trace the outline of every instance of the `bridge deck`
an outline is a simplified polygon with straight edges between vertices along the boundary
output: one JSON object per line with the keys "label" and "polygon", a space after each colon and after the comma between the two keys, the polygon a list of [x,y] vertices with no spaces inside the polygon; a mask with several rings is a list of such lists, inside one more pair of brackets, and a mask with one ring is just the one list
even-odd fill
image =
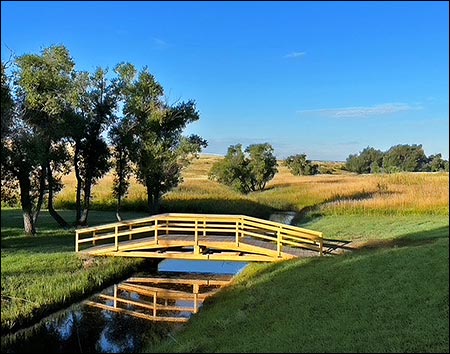
{"label": "bridge deck", "polygon": [[[224,257],[228,260],[240,260],[244,261],[259,260],[273,260],[273,258],[278,256],[276,243],[260,240],[250,237],[242,237],[236,246],[235,236],[209,236],[203,237],[198,240],[198,245],[204,248],[200,254],[193,254],[191,249],[193,240],[192,236],[180,235],[166,235],[158,237],[157,244],[154,237],[148,237],[132,240],[120,241],[117,251],[114,244],[107,244],[95,246],[79,252],[92,255],[104,255],[127,256],[159,258],[208,259],[214,259],[218,260]],[[281,252],[281,258],[285,259],[297,257],[310,257],[317,256],[317,252],[307,249],[288,246],[284,246],[285,250]]]}
{"label": "bridge deck", "polygon": [[208,260],[253,261],[272,261],[302,257],[310,257],[324,254],[322,233],[293,226],[246,216],[234,215],[179,214],[160,214],[152,217],[76,230],[76,251],[92,255],[185,259]]}

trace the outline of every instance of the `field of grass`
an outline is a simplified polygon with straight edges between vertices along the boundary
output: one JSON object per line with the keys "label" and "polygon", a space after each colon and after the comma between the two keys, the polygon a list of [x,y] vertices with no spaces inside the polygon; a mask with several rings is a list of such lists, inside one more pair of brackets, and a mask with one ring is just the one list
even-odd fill
{"label": "field of grass", "polygon": [[[322,167],[340,173],[311,176],[294,176],[280,164],[278,173],[264,191],[243,195],[207,178],[210,167],[220,157],[204,156],[184,170],[184,183],[163,197],[161,212],[228,213],[268,218],[275,211],[296,211],[295,225],[323,232],[325,238],[352,242],[360,247],[358,251],[341,256],[268,264],[251,264],[233,285],[206,303],[201,312],[195,315],[185,330],[159,348],[146,348],[150,352],[158,351],[193,352],[448,352],[448,293],[449,173],[403,173],[387,175],[356,175],[344,172],[336,165]],[[141,261],[118,259],[82,259],[73,253],[74,230],[61,231],[44,210],[37,227],[39,236],[32,238],[23,236],[21,213],[16,209],[2,209],[2,329],[15,329],[84,296],[139,266]],[[93,188],[93,209],[89,218],[90,225],[115,221],[115,202],[111,195],[112,176],[108,175]],[[143,187],[134,182],[124,204],[123,219],[145,216],[145,192]],[[64,177],[65,188],[56,196],[55,204],[67,221],[73,221],[75,189],[75,178],[71,175]]]}
{"label": "field of grass", "polygon": [[[48,213],[44,211],[41,216],[39,231],[36,237],[23,236],[21,213],[12,210],[2,210],[1,217],[1,322],[2,332],[8,332],[31,324],[51,313],[81,299],[130,274],[144,264],[143,259],[111,258],[104,257],[90,258],[83,257],[74,253],[74,234],[73,230],[64,231],[56,229],[54,222]],[[93,225],[104,223],[114,217],[112,212],[94,212],[91,220]],[[74,211],[61,211],[64,217],[71,217]],[[138,217],[142,215],[129,213],[126,218]]]}
{"label": "field of grass", "polygon": [[430,238],[427,232],[404,235],[403,246],[366,250],[341,256],[289,261],[272,264],[251,264],[238,276],[233,284],[205,303],[202,308],[179,333],[156,346],[148,345],[144,352],[191,353],[346,353],[444,353],[449,351],[448,282],[448,225],[446,229],[434,230]]}
{"label": "field of grass", "polygon": [[[344,172],[332,164],[325,168],[336,171],[341,174],[321,174],[313,176],[293,176],[280,160],[277,174],[267,185],[266,190],[243,195],[228,187],[208,179],[208,173],[211,167],[220,157],[212,156],[202,156],[199,160],[195,160],[184,172],[184,180],[182,184],[164,196],[162,200],[162,211],[179,212],[218,213],[240,213],[253,216],[268,218],[270,214],[277,210],[285,211],[290,210],[300,212],[313,211],[330,215],[410,215],[414,214],[449,215],[449,173],[410,173],[357,175]],[[100,181],[93,189],[93,207],[98,210],[114,210],[115,203],[111,193],[113,176],[109,174]],[[128,196],[124,201],[123,210],[144,211],[146,204],[146,194],[143,186],[133,181]],[[57,196],[55,202],[56,207],[62,209],[74,206],[75,194],[75,179],[73,175],[69,175],[64,178],[65,188]]]}

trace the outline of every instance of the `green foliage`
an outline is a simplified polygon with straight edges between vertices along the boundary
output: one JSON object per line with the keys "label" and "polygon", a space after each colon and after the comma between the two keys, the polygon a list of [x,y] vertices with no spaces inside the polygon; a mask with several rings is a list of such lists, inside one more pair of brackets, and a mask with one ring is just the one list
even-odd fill
{"label": "green foliage", "polygon": [[355,172],[360,174],[365,173],[377,173],[384,172],[388,173],[409,172],[431,172],[448,171],[448,161],[442,159],[442,154],[431,155],[427,158],[421,145],[415,145],[402,144],[393,146],[385,152],[369,147],[366,148],[358,154],[350,154],[346,160],[345,166],[348,171]]}
{"label": "green foliage", "polygon": [[317,164],[313,164],[309,159],[308,161],[306,154],[298,154],[292,155],[287,157],[284,162],[285,164],[293,175],[314,175],[319,173],[319,167]]}
{"label": "green foliage", "polygon": [[427,161],[422,170],[425,172],[439,172],[444,171],[448,172],[449,163],[448,161],[443,159],[441,154],[439,153],[435,155],[430,155],[427,159]]}
{"label": "green foliage", "polygon": [[102,135],[115,119],[114,111],[118,104],[117,86],[106,78],[107,71],[98,67],[93,74],[85,73],[79,73],[76,78],[77,92],[78,99],[74,116],[70,117],[75,129],[68,130],[67,134],[74,143],[74,164],[77,181],[76,206],[77,213],[76,223],[80,225],[87,225],[88,212],[90,208],[91,190],[93,185],[111,169],[109,148]]}
{"label": "green foliage", "polygon": [[380,172],[380,168],[382,165],[384,153],[379,150],[377,150],[371,147],[367,147],[358,154],[349,155],[349,156],[346,160],[346,168],[348,171],[355,172],[360,174],[367,173],[375,173]]}
{"label": "green foliage", "polygon": [[410,145],[405,144],[401,145],[397,145],[392,147],[384,154],[383,161],[383,166],[385,170],[389,172],[398,170],[400,171],[415,172],[422,171],[427,162],[427,158],[421,145],[415,145],[417,144]]}
{"label": "green foliage", "polygon": [[[197,136],[185,137],[181,134],[187,125],[199,119],[199,115],[194,101],[182,102],[172,106],[163,102],[162,97],[165,91],[146,67],[138,73],[132,64],[121,64],[115,69],[119,76],[119,83],[120,91],[124,101],[124,122],[118,124],[129,127],[127,134],[133,138],[127,140],[124,134],[122,139],[116,136],[116,154],[128,154],[136,168],[135,173],[138,181],[146,187],[149,211],[153,213],[158,211],[161,196],[175,187],[181,182],[181,171],[198,152],[207,145],[207,141]],[[117,176],[116,181],[123,184],[117,187],[117,193],[123,195],[126,188],[126,168],[122,168],[122,173],[116,169]]]}
{"label": "green foliage", "polygon": [[231,145],[228,149],[227,153],[224,159],[216,162],[212,167],[209,173],[209,178],[229,186],[242,193],[247,193],[264,189],[267,182],[272,179],[277,171],[277,163],[274,155],[272,146],[267,143],[262,144],[254,144],[247,147],[244,154],[241,144]]}
{"label": "green foliage", "polygon": [[6,74],[6,66],[7,64],[2,61],[1,64],[1,106],[0,104],[1,112],[1,133],[2,147],[4,142],[4,138],[8,131],[12,120],[14,104],[9,83],[9,79]]}

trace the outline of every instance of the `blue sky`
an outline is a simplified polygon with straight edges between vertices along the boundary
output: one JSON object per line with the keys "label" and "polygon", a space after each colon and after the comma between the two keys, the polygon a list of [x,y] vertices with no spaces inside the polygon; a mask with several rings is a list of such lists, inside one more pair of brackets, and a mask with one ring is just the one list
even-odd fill
{"label": "blue sky", "polygon": [[445,1],[363,1],[359,2],[207,1],[136,1],[60,1],[1,1],[1,60],[8,59],[12,50],[15,55],[38,53],[44,48],[56,44],[66,45],[76,63],[76,69],[93,71],[97,66],[113,68],[119,62],[130,62],[140,69],[146,66],[162,85],[169,102],[195,100],[201,116],[200,120],[190,125],[185,132],[199,134],[210,144],[203,152],[224,155],[231,144],[270,143],[279,159],[302,152],[311,160],[343,160],[369,146],[384,151],[397,144],[422,144],[427,155],[441,153],[445,159],[449,157],[449,3]]}

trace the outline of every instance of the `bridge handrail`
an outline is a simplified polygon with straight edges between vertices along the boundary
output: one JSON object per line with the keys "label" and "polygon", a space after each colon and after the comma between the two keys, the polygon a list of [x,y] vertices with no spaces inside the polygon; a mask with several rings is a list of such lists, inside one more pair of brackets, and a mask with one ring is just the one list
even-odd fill
{"label": "bridge handrail", "polygon": [[[82,228],[76,230],[75,252],[79,252],[79,244],[91,242],[95,245],[96,241],[110,238],[114,238],[115,245],[118,250],[118,237],[129,236],[130,241],[133,235],[145,232],[154,232],[154,237],[158,237],[160,231],[170,232],[181,231],[194,233],[196,238],[203,236],[208,232],[235,234],[237,244],[240,238],[247,236],[268,240],[276,243],[278,252],[280,255],[282,245],[288,245],[313,249],[323,255],[323,236],[321,232],[244,215],[232,214],[201,214],[179,213],[165,213],[142,218],[111,223],[97,226]],[[83,238],[84,234],[92,237]]]}

